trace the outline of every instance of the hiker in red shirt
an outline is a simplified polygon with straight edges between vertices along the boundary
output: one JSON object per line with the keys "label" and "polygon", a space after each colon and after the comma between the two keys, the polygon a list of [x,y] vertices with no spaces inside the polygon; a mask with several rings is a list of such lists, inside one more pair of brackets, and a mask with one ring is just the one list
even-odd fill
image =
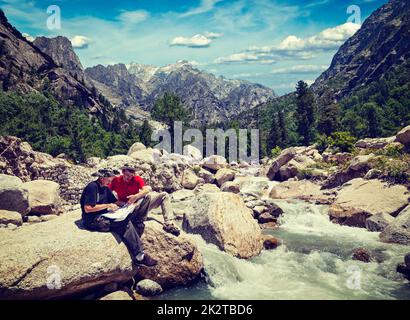
{"label": "hiker in red shirt", "polygon": [[177,236],[180,234],[180,230],[173,222],[174,216],[169,197],[166,192],[157,193],[152,191],[151,187],[145,185],[144,181],[140,176],[136,175],[136,169],[127,164],[120,168],[122,175],[115,177],[109,186],[111,190],[116,192],[119,205],[132,204],[136,204],[136,208],[132,214],[133,219],[136,223],[136,229],[140,236],[142,235],[144,228],[144,222],[150,210],[154,209],[161,206],[164,219],[164,224],[163,229],[168,232]]}

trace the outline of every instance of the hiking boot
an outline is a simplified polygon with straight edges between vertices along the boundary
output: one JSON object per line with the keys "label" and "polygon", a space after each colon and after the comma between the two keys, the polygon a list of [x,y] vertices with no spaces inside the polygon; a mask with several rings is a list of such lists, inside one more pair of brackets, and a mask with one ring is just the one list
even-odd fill
{"label": "hiking boot", "polygon": [[158,262],[147,254],[144,253],[142,259],[138,259],[138,255],[137,257],[135,257],[134,261],[135,265],[140,266],[144,266],[151,267],[156,266]]}
{"label": "hiking boot", "polygon": [[163,228],[163,229],[165,232],[173,234],[175,236],[179,236],[180,234],[180,229],[173,223],[164,223]]}

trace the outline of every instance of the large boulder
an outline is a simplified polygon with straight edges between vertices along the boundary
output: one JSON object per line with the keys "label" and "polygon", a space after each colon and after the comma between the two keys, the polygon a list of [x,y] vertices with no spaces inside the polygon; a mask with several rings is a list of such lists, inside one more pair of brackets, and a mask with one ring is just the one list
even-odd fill
{"label": "large boulder", "polygon": [[196,246],[187,235],[181,234],[178,238],[162,231],[162,225],[155,221],[148,221],[142,239],[148,253],[158,259],[159,264],[152,268],[143,267],[133,268],[130,255],[125,245],[115,234],[109,233],[91,232],[82,228],[80,220],[81,214],[78,210],[61,216],[51,221],[27,226],[14,231],[0,230],[0,291],[0,299],[43,299],[60,298],[80,294],[109,283],[127,281],[134,275],[156,281],[163,287],[168,287],[187,284],[198,276],[203,266],[202,257]]}
{"label": "large boulder", "polygon": [[276,179],[276,176],[282,166],[286,164],[295,157],[296,153],[296,149],[294,148],[289,148],[282,151],[282,152],[275,160],[268,169],[267,176],[270,180],[272,180]]}
{"label": "large boulder", "polygon": [[279,169],[279,173],[278,180],[283,181],[287,180],[291,178],[296,177],[301,178],[302,176],[303,170],[305,170],[310,166],[314,165],[316,162],[311,158],[307,156],[302,154],[298,154],[291,160],[285,165],[283,166]]}
{"label": "large boulder", "polygon": [[137,160],[151,164],[155,163],[156,159],[161,157],[160,151],[155,149],[149,148],[145,149],[139,150],[131,154],[129,156],[135,160]]}
{"label": "large boulder", "polygon": [[3,210],[14,211],[18,212],[22,215],[26,215],[30,212],[29,195],[27,188],[23,184],[21,180],[17,177],[8,175],[0,174],[0,209]]}
{"label": "large boulder", "polygon": [[270,198],[275,199],[298,199],[307,201],[315,203],[327,204],[331,202],[333,198],[333,196],[322,191],[320,185],[319,185],[307,180],[302,180],[300,181],[286,181],[272,187],[269,194]]}
{"label": "large boulder", "polygon": [[22,217],[20,213],[13,211],[4,210],[0,210],[0,224],[5,224],[3,225],[12,224],[17,226],[21,226],[23,222],[22,219]]}
{"label": "large boulder", "polygon": [[406,187],[399,185],[390,185],[379,180],[367,180],[360,178],[352,180],[344,185],[342,189],[339,191],[334,203],[330,207],[329,212],[330,218],[335,222],[346,225],[360,227],[366,227],[365,223],[366,219],[373,215],[381,213],[386,213],[392,215],[396,214],[408,204],[409,195]]}
{"label": "large boulder", "polygon": [[52,214],[56,215],[60,214],[61,210],[61,203],[62,203],[59,192],[60,186],[56,182],[44,180],[36,180],[24,183],[24,187],[28,190],[29,194],[29,202],[31,209],[31,213],[39,215],[48,215]]}
{"label": "large boulder", "polygon": [[370,149],[382,149],[389,144],[393,142],[394,142],[396,137],[392,136],[394,137],[382,138],[367,138],[359,140],[356,142],[355,146],[359,148]]}
{"label": "large boulder", "polygon": [[214,183],[215,179],[215,176],[210,172],[209,171],[202,168],[201,167],[198,171],[197,176],[202,179],[203,179],[205,183],[209,183],[210,184]]}
{"label": "large boulder", "polygon": [[202,167],[215,171],[216,171],[227,166],[227,162],[225,158],[221,156],[217,155],[212,155],[202,160]]}
{"label": "large boulder", "polygon": [[255,220],[253,219],[251,210],[246,207],[242,199],[237,194],[222,192],[214,193],[201,193],[193,200],[193,209],[184,216],[183,228],[189,232],[199,234],[208,242],[217,245],[220,249],[240,258],[250,258],[257,255],[262,251],[263,243],[261,236],[261,230]]}
{"label": "large boulder", "polygon": [[269,189],[273,184],[277,184],[277,182],[272,182],[266,177],[256,177],[252,176],[240,177],[236,176],[232,183],[238,186],[239,189],[242,194],[254,194],[260,197],[267,196]]}
{"label": "large boulder", "polygon": [[147,149],[145,145],[144,144],[140,142],[137,142],[133,144],[129,149],[127,155],[130,156],[135,153],[139,151]]}
{"label": "large boulder", "polygon": [[372,164],[371,160],[375,158],[375,154],[371,154],[367,155],[360,155],[355,157],[351,159],[347,167],[330,175],[323,184],[323,188],[332,188],[340,186],[349,181],[354,179],[364,177],[371,168]]}
{"label": "large boulder", "polygon": [[200,161],[203,159],[203,155],[201,151],[195,147],[191,145],[185,145],[183,149],[183,154],[191,158],[195,161]]}
{"label": "large boulder", "polygon": [[397,133],[396,137],[396,141],[402,143],[402,144],[406,145],[410,144],[410,125],[402,129],[401,131]]}
{"label": "large boulder", "polygon": [[196,187],[199,181],[199,179],[191,169],[185,169],[183,173],[181,184],[184,188],[192,190]]}
{"label": "large boulder", "polygon": [[394,217],[389,214],[385,213],[378,213],[373,215],[366,219],[365,224],[366,228],[370,231],[380,232],[384,230],[388,225],[394,221]]}
{"label": "large boulder", "polygon": [[406,245],[410,245],[410,204],[405,209],[401,211],[397,217],[386,227],[384,229],[380,235],[380,239],[385,242],[405,244]]}
{"label": "large boulder", "polygon": [[220,187],[226,182],[234,180],[235,176],[235,171],[231,169],[225,168],[221,168],[223,169],[219,169],[215,175],[215,178],[218,185]]}

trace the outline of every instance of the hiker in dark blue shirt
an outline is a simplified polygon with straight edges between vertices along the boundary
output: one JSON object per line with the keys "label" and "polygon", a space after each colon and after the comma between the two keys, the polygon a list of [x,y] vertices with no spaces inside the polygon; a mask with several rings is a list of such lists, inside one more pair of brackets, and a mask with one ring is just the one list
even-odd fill
{"label": "hiker in dark blue shirt", "polygon": [[102,169],[92,175],[99,178],[88,184],[83,191],[80,202],[82,211],[82,218],[84,226],[88,229],[93,231],[108,232],[115,232],[121,237],[127,246],[136,265],[155,266],[158,262],[144,253],[142,243],[140,239],[143,231],[138,225],[135,225],[131,216],[122,221],[116,221],[101,215],[120,209],[117,204],[118,200],[108,187],[118,172],[108,169]]}

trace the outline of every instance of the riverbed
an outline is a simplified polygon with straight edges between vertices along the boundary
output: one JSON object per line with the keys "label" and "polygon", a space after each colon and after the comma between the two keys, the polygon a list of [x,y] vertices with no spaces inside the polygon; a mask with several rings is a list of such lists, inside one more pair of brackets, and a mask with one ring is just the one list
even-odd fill
{"label": "riverbed", "polygon": [[[215,246],[204,242],[200,236],[193,235],[203,255],[207,278],[191,286],[167,291],[156,299],[279,299],[315,299],[319,300],[330,299],[410,299],[410,284],[396,270],[397,265],[410,250],[410,246],[381,243],[378,232],[370,232],[364,229],[338,225],[330,222],[327,213],[328,207],[294,200],[288,201],[281,200],[276,203],[284,210],[280,228],[269,233],[281,239],[284,243],[275,250],[264,251],[257,257],[250,260],[237,259],[221,251]],[[372,252],[373,262],[366,263],[352,259],[353,249],[362,247]]]}

